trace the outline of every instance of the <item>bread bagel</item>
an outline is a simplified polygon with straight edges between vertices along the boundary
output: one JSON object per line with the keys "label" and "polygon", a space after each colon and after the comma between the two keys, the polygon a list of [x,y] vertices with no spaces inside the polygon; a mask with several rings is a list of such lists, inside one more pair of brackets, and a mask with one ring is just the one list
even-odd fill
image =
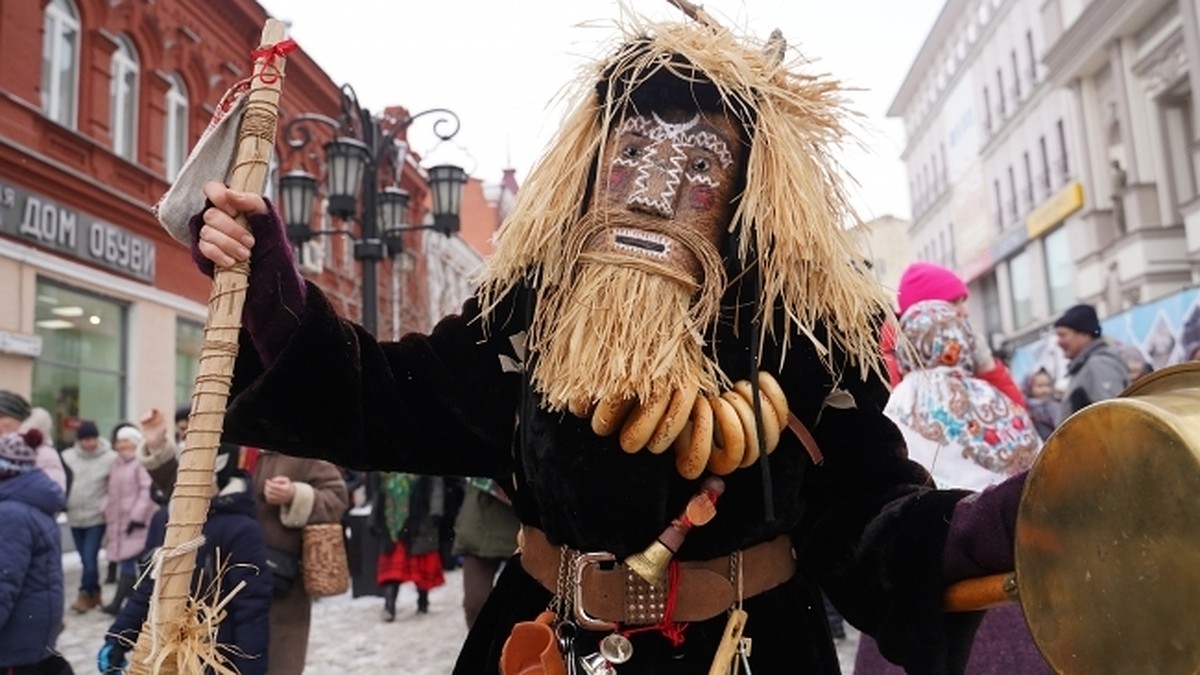
{"label": "bread bagel", "polygon": [[680,434],[675,438],[673,445],[677,472],[686,479],[691,480],[698,478],[707,466],[711,455],[713,444],[713,414],[711,406],[705,398],[698,396],[694,400],[691,412]]}
{"label": "bread bagel", "polygon": [[581,418],[586,418],[592,415],[594,408],[594,401],[589,397],[572,398],[568,403],[568,410],[577,417]]}
{"label": "bread bagel", "polygon": [[597,404],[592,416],[591,425],[594,432],[599,436],[606,437],[617,431],[633,407],[636,400],[609,397]]}
{"label": "bread bagel", "polygon": [[739,468],[745,468],[757,461],[760,453],[759,441],[752,404],[735,391],[726,391],[720,397],[731,404],[737,414],[744,440],[744,449],[742,458],[738,465]]}
{"label": "bread bagel", "polygon": [[[773,451],[779,442],[782,429],[779,424],[777,412],[771,402],[765,395],[762,389],[759,389],[759,399],[761,404],[762,426],[765,450],[769,454]],[[747,380],[739,380],[734,387],[734,391],[749,404],[752,411],[754,406],[753,401],[751,383]]]}
{"label": "bread bagel", "polygon": [[708,469],[716,475],[726,475],[738,468],[745,451],[745,435],[737,411],[729,401],[719,396],[713,396],[706,399],[713,410],[713,447],[708,463]]}
{"label": "bread bagel", "polygon": [[671,446],[675,439],[680,436],[691,415],[698,392],[698,385],[692,385],[685,389],[676,390],[673,394],[667,407],[646,446],[649,451],[656,454],[661,453]]}
{"label": "bread bagel", "polygon": [[648,401],[639,403],[632,408],[622,425],[619,439],[622,449],[628,453],[634,453],[644,448],[654,433],[672,398],[672,392],[657,387],[652,393]]}
{"label": "bread bagel", "polygon": [[781,430],[787,426],[789,410],[786,396],[778,382],[771,374],[765,371],[759,371],[758,376],[759,390],[771,404],[775,411],[778,425]]}

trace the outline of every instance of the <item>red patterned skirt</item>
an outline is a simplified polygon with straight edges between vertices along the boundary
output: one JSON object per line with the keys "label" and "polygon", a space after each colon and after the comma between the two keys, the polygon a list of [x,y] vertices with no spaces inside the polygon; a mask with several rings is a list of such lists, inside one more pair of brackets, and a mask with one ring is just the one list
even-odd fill
{"label": "red patterned skirt", "polygon": [[392,551],[379,554],[377,565],[377,584],[413,582],[420,590],[429,590],[445,584],[441,558],[438,550],[413,556],[408,554],[403,542],[397,542]]}

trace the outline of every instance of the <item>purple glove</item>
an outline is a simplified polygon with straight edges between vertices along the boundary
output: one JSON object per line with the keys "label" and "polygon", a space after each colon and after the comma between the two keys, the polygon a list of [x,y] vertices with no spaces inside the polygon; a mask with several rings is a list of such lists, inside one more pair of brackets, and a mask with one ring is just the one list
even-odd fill
{"label": "purple glove", "polygon": [[[243,326],[248,332],[265,367],[269,367],[286,346],[290,334],[297,328],[306,300],[306,285],[297,268],[292,246],[286,238],[284,226],[271,202],[265,199],[268,209],[267,214],[252,214],[247,217],[247,222],[256,241],[251,251],[249,284],[243,314]],[[188,226],[192,236],[191,255],[200,270],[208,276],[213,277],[214,264],[198,250],[199,232],[204,224],[202,211],[190,219]],[[212,207],[212,203],[206,201],[205,210]]]}
{"label": "purple glove", "polygon": [[943,574],[946,584],[968,578],[1014,571],[1014,535],[1018,507],[1027,475],[1025,471],[958,502],[953,513],[943,552]]}

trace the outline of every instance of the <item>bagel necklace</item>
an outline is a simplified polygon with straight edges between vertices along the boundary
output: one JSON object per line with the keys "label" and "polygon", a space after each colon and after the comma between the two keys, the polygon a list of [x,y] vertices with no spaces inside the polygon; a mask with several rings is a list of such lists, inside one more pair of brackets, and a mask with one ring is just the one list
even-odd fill
{"label": "bagel necklace", "polygon": [[644,449],[658,455],[670,448],[674,450],[676,471],[685,479],[696,480],[706,469],[716,475],[726,475],[737,469],[752,466],[760,457],[760,447],[770,454],[778,444],[782,430],[787,427],[789,410],[785,394],[775,378],[764,370],[757,374],[758,408],[761,412],[763,435],[761,447],[755,418],[754,387],[749,380],[741,380],[718,395],[701,395],[697,387],[669,392],[656,391],[643,403],[631,398],[607,398],[589,407],[571,405],[571,412],[581,418],[590,417],[592,430],[599,436],[607,437],[619,432],[619,442],[624,451],[632,454]]}

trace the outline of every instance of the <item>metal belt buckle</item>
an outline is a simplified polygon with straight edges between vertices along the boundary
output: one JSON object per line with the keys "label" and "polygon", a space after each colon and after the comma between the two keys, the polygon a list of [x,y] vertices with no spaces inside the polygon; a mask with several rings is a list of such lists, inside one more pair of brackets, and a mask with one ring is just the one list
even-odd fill
{"label": "metal belt buckle", "polygon": [[618,624],[599,619],[588,614],[584,606],[583,575],[584,570],[589,566],[605,562],[616,562],[615,555],[607,552],[594,552],[584,553],[580,552],[575,560],[573,573],[574,591],[574,600],[573,607],[575,616],[579,625],[586,630],[593,631],[611,631],[616,630]]}

